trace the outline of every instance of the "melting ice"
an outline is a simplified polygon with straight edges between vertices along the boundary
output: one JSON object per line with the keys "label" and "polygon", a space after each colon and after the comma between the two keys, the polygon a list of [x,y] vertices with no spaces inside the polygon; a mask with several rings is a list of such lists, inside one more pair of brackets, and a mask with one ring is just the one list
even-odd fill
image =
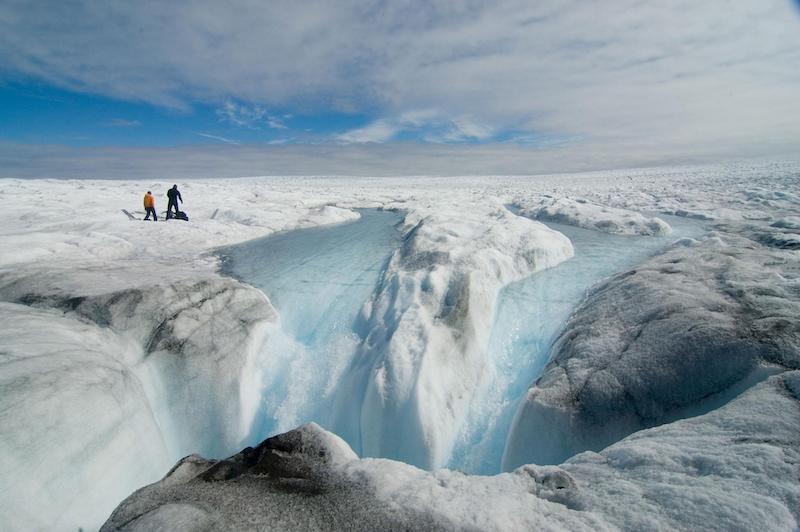
{"label": "melting ice", "polygon": [[[280,322],[273,327],[254,367],[252,399],[257,410],[249,440],[253,442],[313,420],[334,431],[331,401],[344,372],[348,370],[358,344],[367,334],[359,318],[375,289],[388,258],[399,245],[399,234],[395,227],[403,218],[397,213],[365,209],[358,221],[334,226],[293,231],[241,244],[224,250],[226,272],[264,291],[280,314]],[[697,221],[669,217],[674,233],[668,237],[638,237],[614,235],[553,223],[547,224],[570,238],[577,252],[573,259],[503,288],[499,299],[487,356],[490,384],[477,391],[447,467],[488,475],[499,471],[504,443],[519,399],[546,364],[550,341],[592,284],[616,272],[635,265],[679,237],[695,236],[703,230]],[[360,397],[360,391],[352,389],[353,397]]]}

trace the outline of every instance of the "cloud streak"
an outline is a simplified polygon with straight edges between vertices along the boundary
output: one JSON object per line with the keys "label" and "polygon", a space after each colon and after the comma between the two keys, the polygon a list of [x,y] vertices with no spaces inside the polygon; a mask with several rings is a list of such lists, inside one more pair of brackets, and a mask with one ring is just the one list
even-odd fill
{"label": "cloud streak", "polygon": [[232,145],[239,145],[240,143],[236,141],[221,136],[200,132],[195,133],[199,136],[223,142],[224,143]]}

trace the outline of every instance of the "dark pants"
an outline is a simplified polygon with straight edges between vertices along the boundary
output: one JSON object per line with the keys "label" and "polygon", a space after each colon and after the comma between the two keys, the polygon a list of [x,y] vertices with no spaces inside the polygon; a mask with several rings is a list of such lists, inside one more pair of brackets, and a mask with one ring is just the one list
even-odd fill
{"label": "dark pants", "polygon": [[168,205],[166,216],[169,220],[172,216],[171,208],[172,210],[173,206],[176,214],[179,210],[177,200],[169,200]]}
{"label": "dark pants", "polygon": [[153,216],[154,221],[157,221],[157,216],[156,212],[154,208],[150,207],[151,208],[146,208],[146,216],[143,220],[149,220],[150,218],[151,213]]}

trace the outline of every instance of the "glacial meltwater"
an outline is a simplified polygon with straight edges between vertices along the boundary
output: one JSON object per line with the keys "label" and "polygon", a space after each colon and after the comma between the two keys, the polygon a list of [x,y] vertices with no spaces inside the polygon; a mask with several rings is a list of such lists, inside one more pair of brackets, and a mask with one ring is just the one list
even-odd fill
{"label": "glacial meltwater", "polygon": [[281,233],[222,249],[224,272],[258,288],[267,295],[280,317],[279,323],[270,329],[261,356],[252,369],[257,375],[258,410],[249,443],[258,443],[263,437],[290,430],[307,421],[315,421],[329,428],[329,404],[342,371],[347,368],[361,338],[355,328],[359,313],[372,294],[391,253],[401,244],[396,226],[403,218],[401,214],[373,209],[360,209],[361,217],[356,221]]}
{"label": "glacial meltwater", "polygon": [[[256,373],[255,400],[257,412],[248,444],[256,443],[265,437],[313,420],[331,430],[331,403],[344,371],[348,370],[357,346],[367,332],[358,329],[359,313],[375,291],[387,261],[400,243],[396,225],[403,219],[401,214],[364,208],[360,220],[324,227],[291,231],[222,249],[224,272],[263,290],[279,313],[279,322],[270,327],[260,357],[250,369]],[[507,435],[520,399],[545,366],[551,342],[592,285],[613,274],[637,265],[678,238],[699,236],[704,230],[702,221],[661,215],[673,228],[672,235],[659,237],[619,236],[553,223],[545,224],[565,234],[573,242],[575,258],[505,287],[500,294],[487,355],[488,385],[477,391],[447,467],[477,474],[498,474]]]}

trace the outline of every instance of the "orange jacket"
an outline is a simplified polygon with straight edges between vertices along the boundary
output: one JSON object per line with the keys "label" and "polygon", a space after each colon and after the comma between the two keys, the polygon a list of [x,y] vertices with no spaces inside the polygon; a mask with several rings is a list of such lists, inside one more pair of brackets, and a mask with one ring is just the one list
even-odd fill
{"label": "orange jacket", "polygon": [[154,208],[154,197],[150,194],[145,194],[143,202],[144,203],[144,207],[145,209],[150,208]]}

